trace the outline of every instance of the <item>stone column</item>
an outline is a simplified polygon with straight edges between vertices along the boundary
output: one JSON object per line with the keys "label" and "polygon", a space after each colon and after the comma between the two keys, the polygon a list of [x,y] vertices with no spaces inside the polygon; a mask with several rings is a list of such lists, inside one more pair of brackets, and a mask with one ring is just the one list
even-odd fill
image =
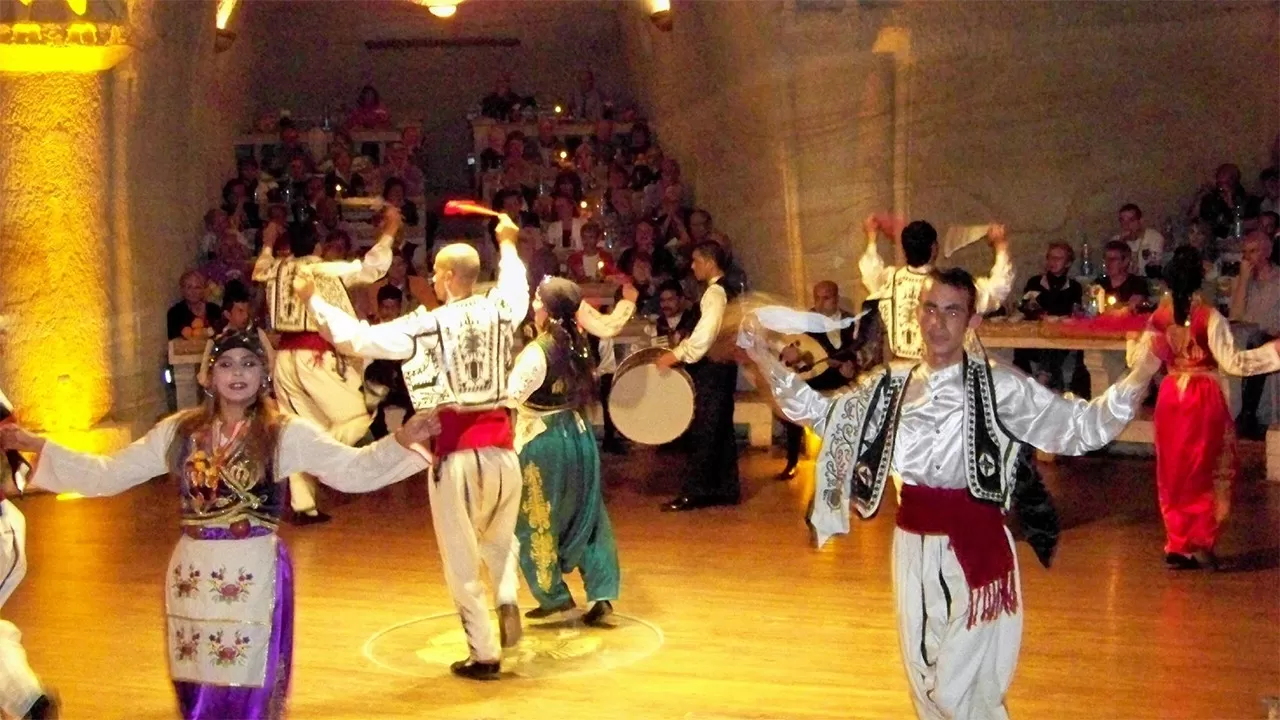
{"label": "stone column", "polygon": [[0,312],[11,318],[7,345],[0,354],[0,375],[22,421],[40,430],[64,433],[89,430],[109,413],[112,395],[110,340],[109,160],[103,77],[102,73],[0,73],[0,99],[6,111],[0,125]]}

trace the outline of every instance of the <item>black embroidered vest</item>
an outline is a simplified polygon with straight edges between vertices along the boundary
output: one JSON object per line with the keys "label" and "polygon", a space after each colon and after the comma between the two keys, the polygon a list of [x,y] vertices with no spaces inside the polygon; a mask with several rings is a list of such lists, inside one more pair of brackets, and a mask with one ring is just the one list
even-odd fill
{"label": "black embroidered vest", "polygon": [[575,371],[570,349],[557,342],[550,334],[543,332],[533,342],[545,354],[547,370],[543,382],[529,397],[525,403],[529,408],[540,411],[550,411],[575,408],[575,398],[583,397],[586,393],[580,383],[593,381],[589,377],[585,378]]}

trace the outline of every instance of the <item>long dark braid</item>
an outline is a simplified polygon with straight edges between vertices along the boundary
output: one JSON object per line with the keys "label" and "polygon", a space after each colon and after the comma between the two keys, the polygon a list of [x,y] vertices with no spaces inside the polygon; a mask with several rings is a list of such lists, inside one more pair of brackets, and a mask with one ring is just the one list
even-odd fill
{"label": "long dark braid", "polygon": [[1200,290],[1204,279],[1203,261],[1199,250],[1189,246],[1181,246],[1175,251],[1172,259],[1163,272],[1173,299],[1174,321],[1179,325],[1185,325],[1189,318],[1194,294]]}

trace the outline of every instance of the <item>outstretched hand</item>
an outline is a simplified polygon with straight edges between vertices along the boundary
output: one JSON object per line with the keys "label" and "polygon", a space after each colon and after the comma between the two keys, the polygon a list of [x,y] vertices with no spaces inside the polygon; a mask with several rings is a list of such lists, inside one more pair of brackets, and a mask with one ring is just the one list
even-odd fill
{"label": "outstretched hand", "polygon": [[39,453],[44,447],[45,439],[26,430],[15,423],[5,423],[0,426],[0,448],[32,453]]}
{"label": "outstretched hand", "polygon": [[622,295],[623,299],[634,303],[639,299],[639,292],[633,282],[628,278],[624,283],[622,287]]}
{"label": "outstretched hand", "polygon": [[379,229],[379,235],[395,237],[399,231],[403,224],[402,213],[398,207],[387,203],[381,210],[382,219]]}
{"label": "outstretched hand", "polygon": [[990,224],[987,234],[988,240],[993,250],[999,252],[1007,249],[1008,243],[1006,233],[1006,227],[1002,224]]}
{"label": "outstretched hand", "polygon": [[498,224],[495,229],[495,233],[500,243],[515,245],[518,239],[520,227],[505,213],[498,216]]}
{"label": "outstretched hand", "polygon": [[438,413],[434,411],[417,413],[407,420],[396,433],[396,439],[403,447],[411,449],[414,444],[426,446],[432,438],[439,434],[441,430],[441,424]]}

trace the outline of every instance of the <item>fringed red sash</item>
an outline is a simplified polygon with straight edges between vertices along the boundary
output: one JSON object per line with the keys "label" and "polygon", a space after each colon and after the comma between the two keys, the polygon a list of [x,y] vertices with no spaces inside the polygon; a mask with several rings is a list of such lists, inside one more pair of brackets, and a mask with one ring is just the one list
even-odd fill
{"label": "fringed red sash", "polygon": [[1014,613],[1018,610],[1014,557],[1005,533],[1002,509],[998,505],[977,500],[965,489],[939,489],[903,484],[901,491],[896,523],[898,527],[908,532],[924,535],[946,535],[961,567],[970,590],[968,627],[994,620],[1003,612]]}
{"label": "fringed red sash", "polygon": [[499,408],[487,411],[467,412],[441,408],[439,415],[441,431],[434,441],[434,447],[438,456],[442,457],[457,451],[490,447],[513,449],[514,433],[509,410]]}

